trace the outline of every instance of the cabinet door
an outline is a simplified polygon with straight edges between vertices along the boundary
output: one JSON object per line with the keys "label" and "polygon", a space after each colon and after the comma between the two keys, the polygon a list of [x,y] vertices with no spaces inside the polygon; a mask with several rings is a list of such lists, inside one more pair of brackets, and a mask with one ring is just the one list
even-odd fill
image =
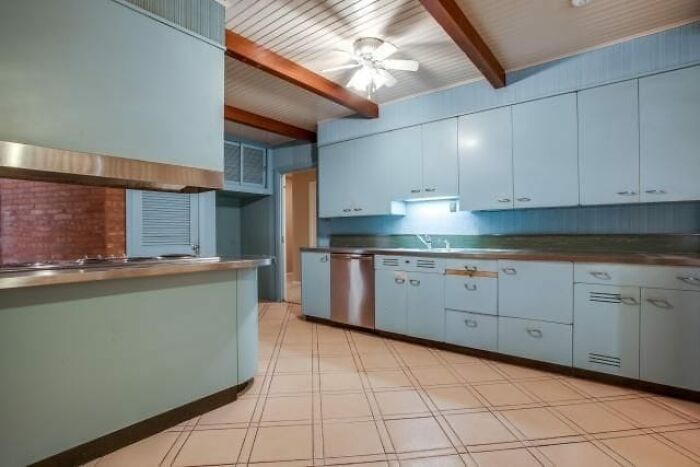
{"label": "cabinet door", "polygon": [[640,318],[640,289],[636,287],[621,287],[581,284],[576,284],[575,289],[574,320],[574,367],[635,378],[639,378],[639,340]]}
{"label": "cabinet door", "polygon": [[457,118],[453,118],[422,125],[422,197],[428,198],[441,197],[454,197],[458,195],[458,122]]}
{"label": "cabinet door", "polygon": [[253,378],[257,372],[258,342],[258,296],[257,273],[256,269],[240,269],[237,274],[237,325],[238,347],[238,380],[239,384],[247,381]]}
{"label": "cabinet door", "polygon": [[637,80],[632,80],[578,92],[579,153],[581,204],[586,205],[632,203],[639,201],[639,116]]}
{"label": "cabinet door", "polygon": [[351,214],[352,204],[350,185],[351,181],[348,173],[352,165],[353,159],[353,142],[343,142],[319,148],[319,216],[323,218],[338,217]]}
{"label": "cabinet door", "polygon": [[381,155],[384,161],[384,170],[379,175],[381,184],[388,191],[390,200],[403,200],[422,197],[422,131],[420,126],[416,126],[392,131],[382,134],[382,143],[383,150]]}
{"label": "cabinet door", "polygon": [[647,381],[700,391],[700,292],[678,291],[659,289],[642,289],[641,333],[640,352],[640,379]]}
{"label": "cabinet door", "polygon": [[501,353],[569,366],[572,366],[572,325],[503,317],[498,316],[498,349]]}
{"label": "cabinet door", "polygon": [[444,292],[444,276],[440,274],[424,273],[408,273],[407,303],[407,335],[438,341],[444,341],[445,327]]}
{"label": "cabinet door", "polygon": [[572,93],[520,104],[513,106],[513,152],[515,207],[520,208],[563,206],[576,206],[579,202],[578,177],[578,160],[576,95]]}
{"label": "cabinet door", "polygon": [[459,181],[460,209],[469,211],[480,210],[497,210],[513,208],[513,159],[511,106],[464,116],[459,118]]}
{"label": "cabinet door", "polygon": [[573,264],[566,262],[508,261],[499,261],[499,281],[498,285],[499,307],[499,315],[506,316],[571,324],[573,319]]}
{"label": "cabinet door", "polygon": [[474,313],[467,313],[459,311],[446,310],[445,342],[466,347],[493,351],[497,351],[497,331],[498,325],[496,316],[483,315]]}
{"label": "cabinet door", "polygon": [[379,269],[375,271],[375,325],[377,329],[400,334],[406,334],[407,330],[407,273],[400,271],[385,270]]}
{"label": "cabinet door", "polygon": [[328,253],[306,252],[302,252],[302,312],[306,315],[322,318],[330,319],[330,256]]}
{"label": "cabinet door", "polygon": [[694,67],[639,79],[640,131],[640,150],[641,198],[642,202],[693,200],[700,199],[700,93],[700,67]]}

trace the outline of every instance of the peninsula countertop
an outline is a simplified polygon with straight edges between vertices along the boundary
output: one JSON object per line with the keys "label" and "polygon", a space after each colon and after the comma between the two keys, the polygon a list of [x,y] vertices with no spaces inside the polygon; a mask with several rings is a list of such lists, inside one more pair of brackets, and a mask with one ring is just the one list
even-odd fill
{"label": "peninsula countertop", "polygon": [[304,247],[300,251],[348,254],[365,254],[411,256],[475,259],[542,261],[567,261],[585,263],[607,263],[649,265],[693,267],[700,267],[700,254],[661,254],[618,252],[603,251],[599,252],[581,252],[538,249],[501,249],[479,248],[438,248],[428,249],[406,248],[350,247]]}
{"label": "peninsula countertop", "polygon": [[243,256],[239,257],[223,257],[152,259],[144,261],[104,263],[78,264],[69,267],[53,266],[39,267],[35,269],[23,268],[0,267],[0,290],[14,289],[50,285],[91,282],[106,280],[161,276],[202,272],[254,268],[271,265],[273,261],[272,257],[256,256]]}

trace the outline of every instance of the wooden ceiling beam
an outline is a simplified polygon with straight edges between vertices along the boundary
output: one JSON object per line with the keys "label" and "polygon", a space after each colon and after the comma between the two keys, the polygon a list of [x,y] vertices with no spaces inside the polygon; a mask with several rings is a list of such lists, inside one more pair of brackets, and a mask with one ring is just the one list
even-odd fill
{"label": "wooden ceiling beam", "polygon": [[300,140],[304,140],[312,142],[316,142],[316,133],[312,131],[294,126],[271,118],[266,117],[231,106],[225,104],[224,109],[224,116],[225,120],[241,124],[262,130]]}
{"label": "wooden ceiling beam", "polygon": [[342,86],[269,50],[227,29],[225,41],[227,55],[266,72],[313,93],[333,101],[356,112],[364,117],[377,118],[379,113],[377,104],[354,93]]}
{"label": "wooden ceiling beam", "polygon": [[458,5],[455,0],[420,0],[424,7],[481,72],[494,88],[500,88],[506,85],[505,71],[501,65]]}

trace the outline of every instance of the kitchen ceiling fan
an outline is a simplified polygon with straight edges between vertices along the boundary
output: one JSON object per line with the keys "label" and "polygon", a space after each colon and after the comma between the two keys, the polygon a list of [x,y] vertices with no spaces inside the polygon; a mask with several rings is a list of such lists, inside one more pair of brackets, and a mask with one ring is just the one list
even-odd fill
{"label": "kitchen ceiling fan", "polygon": [[416,60],[394,59],[389,59],[398,49],[392,44],[376,37],[363,37],[355,40],[353,44],[353,51],[338,50],[347,55],[354,62],[347,64],[326,69],[322,72],[329,72],[341,70],[357,69],[347,84],[347,86],[361,92],[366,92],[369,97],[379,89],[385,86],[391,87],[397,83],[396,78],[387,70],[417,71],[420,65]]}

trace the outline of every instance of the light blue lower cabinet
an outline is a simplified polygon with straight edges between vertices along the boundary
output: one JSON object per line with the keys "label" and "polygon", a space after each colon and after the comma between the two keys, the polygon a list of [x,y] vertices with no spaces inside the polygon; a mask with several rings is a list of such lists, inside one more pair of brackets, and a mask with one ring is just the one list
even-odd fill
{"label": "light blue lower cabinet", "polygon": [[445,275],[445,307],[449,309],[486,314],[495,315],[498,313],[498,279],[494,278],[478,277],[471,277],[460,275]]}
{"label": "light blue lower cabinet", "polygon": [[407,334],[407,286],[408,281],[407,272],[377,269],[375,272],[375,327],[380,330],[401,334]]}
{"label": "light blue lower cabinet", "polygon": [[434,273],[417,273],[413,272],[408,274],[407,301],[407,335],[437,341],[444,341],[445,331],[444,288],[444,275]]}
{"label": "light blue lower cabinet", "polygon": [[530,320],[516,318],[498,317],[498,351],[502,353],[536,360],[568,366],[572,366],[572,325]]}
{"label": "light blue lower cabinet", "polygon": [[574,320],[574,367],[639,379],[639,365],[640,291],[639,287],[624,287],[583,284],[576,284],[575,289]]}
{"label": "light blue lower cabinet", "polygon": [[461,346],[477,349],[493,351],[497,351],[498,319],[496,316],[486,315],[450,310],[445,310],[445,342]]}
{"label": "light blue lower cabinet", "polygon": [[257,372],[258,354],[258,302],[257,269],[242,269],[237,272],[238,277],[237,286],[237,324],[238,346],[238,383],[243,383],[253,378]]}
{"label": "light blue lower cabinet", "polygon": [[302,311],[304,315],[321,318],[330,319],[331,314],[330,293],[330,254],[323,252],[302,252],[301,256],[302,264]]}

